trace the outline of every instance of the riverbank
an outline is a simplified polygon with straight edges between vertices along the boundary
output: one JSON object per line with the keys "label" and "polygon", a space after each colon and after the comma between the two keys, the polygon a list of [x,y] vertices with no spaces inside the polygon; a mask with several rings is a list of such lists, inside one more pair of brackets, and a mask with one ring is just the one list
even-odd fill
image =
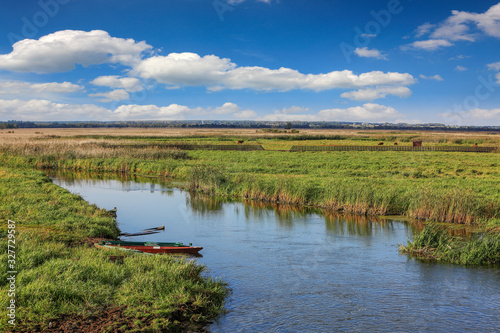
{"label": "riverbank", "polygon": [[[10,297],[7,270],[1,272],[0,295],[1,303],[6,307],[14,298],[16,307],[15,331],[26,332],[49,330],[72,331],[77,323],[82,332],[96,329],[114,331],[154,330],[184,331],[192,327],[204,327],[221,313],[228,290],[224,282],[202,277],[203,267],[190,262],[174,259],[169,256],[144,256],[121,252],[106,252],[95,249],[91,244],[95,238],[115,238],[119,232],[115,222],[108,212],[53,184],[44,173],[26,168],[14,168],[0,165],[0,209],[2,213],[1,246],[7,249],[7,219],[15,221],[15,245],[16,289],[14,297]],[[7,316],[3,316],[0,325],[1,331],[12,331],[14,326],[7,322]],[[109,255],[124,255],[123,262],[112,262]],[[0,254],[2,262],[7,263],[7,250]]]}
{"label": "riverbank", "polygon": [[262,151],[250,152],[160,150],[154,147],[137,149],[130,148],[120,149],[86,146],[75,148],[71,145],[52,149],[31,145],[19,150],[8,151],[2,155],[5,163],[12,166],[30,165],[42,169],[62,169],[95,172],[116,172],[165,177],[188,182],[189,189],[209,194],[268,202],[315,206],[350,213],[374,215],[404,215],[412,218],[459,224],[480,224],[493,229],[500,224],[500,183],[497,154],[415,152],[312,152],[294,154]]}
{"label": "riverbank", "polygon": [[447,229],[440,226],[429,224],[419,234],[414,237],[413,241],[408,241],[408,245],[399,245],[399,251],[412,257],[428,260],[435,260],[449,263],[465,265],[483,265],[496,264],[500,263],[500,233],[496,232],[485,232],[473,235],[468,239],[463,238],[450,235]]}
{"label": "riverbank", "polygon": [[[179,141],[178,131],[174,137],[129,136],[110,136],[105,134],[89,136],[35,136],[20,142],[5,140],[2,146],[3,158],[6,164],[13,166],[29,165],[39,168],[96,172],[115,172],[163,177],[187,182],[186,189],[211,195],[263,202],[318,207],[332,211],[365,215],[403,215],[409,218],[437,222],[471,225],[486,235],[499,233],[500,225],[500,179],[498,153],[481,153],[365,151],[345,152],[311,152],[291,153],[275,151],[185,151],[161,148],[160,142]],[[400,140],[408,144],[413,137],[423,137],[437,145],[451,143],[457,145],[473,142],[496,144],[499,139],[497,135],[483,134],[479,137],[464,133],[463,137],[416,133],[359,133],[354,135],[297,135],[284,138],[280,137],[247,137],[253,142],[267,147],[282,148],[295,144],[309,145],[346,143]],[[195,135],[191,134],[181,138],[185,142],[214,144],[220,141],[232,142],[235,138],[224,135]],[[413,251],[418,257],[430,251]],[[141,146],[133,146],[140,139]]]}

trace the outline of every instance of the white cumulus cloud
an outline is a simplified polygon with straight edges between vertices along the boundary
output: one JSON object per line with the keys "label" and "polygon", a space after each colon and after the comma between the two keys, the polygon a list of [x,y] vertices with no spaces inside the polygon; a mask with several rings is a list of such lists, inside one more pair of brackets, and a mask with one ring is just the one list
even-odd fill
{"label": "white cumulus cloud", "polygon": [[155,56],[144,60],[134,68],[133,73],[145,79],[155,79],[159,82],[175,86],[179,85],[186,86],[216,85],[228,70],[234,69],[236,65],[230,62],[230,59],[224,58],[222,59],[213,55],[208,55],[201,58],[198,54],[184,52],[186,53],[172,53],[166,56]]}
{"label": "white cumulus cloud", "polygon": [[170,104],[172,105],[160,107],[155,105],[124,105],[120,106],[113,112],[113,116],[121,120],[148,120],[152,119],[161,120],[172,120],[183,119],[185,115],[192,112],[193,110],[186,106],[175,104]]}
{"label": "white cumulus cloud", "polygon": [[284,120],[290,120],[289,117],[293,118],[293,120],[301,120],[305,118],[303,117],[312,117],[309,115],[297,115],[300,113],[308,112],[309,108],[302,107],[296,106],[291,106],[291,107],[279,109],[274,111],[274,113],[265,115],[262,119],[265,120],[277,121]]}
{"label": "white cumulus cloud", "polygon": [[427,22],[418,27],[415,32],[415,37],[419,38],[430,33],[430,32],[435,26],[435,25],[428,22]]}
{"label": "white cumulus cloud", "polygon": [[113,110],[92,104],[82,104],[84,105],[56,103],[45,99],[40,99],[22,100],[18,99],[8,100],[0,99],[0,120],[52,121],[67,121],[90,120],[102,121],[139,120],[172,120],[195,119],[254,119],[257,115],[254,111],[249,109],[243,110],[236,104],[228,102],[219,107],[190,107],[177,104],[172,104],[167,106],[147,105],[122,105]]}
{"label": "white cumulus cloud", "polygon": [[[0,69],[23,72],[48,73],[70,71],[77,65],[86,66],[104,64],[121,64],[131,68],[126,77],[116,75],[100,76],[93,80],[90,84],[133,92],[139,91],[145,88],[140,79],[151,79],[167,85],[166,89],[176,89],[187,86],[206,86],[209,91],[248,89],[263,91],[289,91],[294,89],[321,91],[339,88],[359,88],[380,85],[388,85],[405,86],[415,83],[413,76],[407,73],[373,71],[364,73],[356,74],[349,70],[335,71],[317,74],[303,74],[296,70],[283,67],[275,69],[255,66],[238,66],[229,59],[211,55],[201,56],[195,53],[172,53],[165,56],[153,56],[143,59],[145,51],[151,51],[152,47],[143,41],[137,42],[132,39],[111,37],[106,31],[98,30],[89,31],[63,30],[42,37],[37,40],[27,39],[14,43],[12,53],[0,54]],[[363,48],[356,51],[361,56],[385,58],[378,50]]]}
{"label": "white cumulus cloud", "polygon": [[439,114],[442,118],[453,124],[467,124],[481,126],[492,126],[490,125],[496,126],[500,125],[500,107],[495,109],[475,109],[467,111],[454,112],[450,112]]}
{"label": "white cumulus cloud", "polygon": [[230,114],[235,113],[240,111],[240,107],[234,103],[228,102],[219,107],[215,108],[214,110],[214,114]]}
{"label": "white cumulus cloud", "polygon": [[277,121],[344,121],[367,122],[397,122],[406,117],[391,107],[373,103],[367,103],[360,106],[345,108],[335,108],[322,110],[315,114],[279,114],[277,113],[269,114],[261,118],[262,120]]}
{"label": "white cumulus cloud", "polygon": [[388,60],[386,56],[387,55],[382,54],[379,50],[373,49],[369,49],[368,47],[365,47],[361,48],[356,48],[354,52],[360,57],[366,57],[379,59]]}
{"label": "white cumulus cloud", "polygon": [[144,89],[143,85],[139,79],[131,77],[120,77],[117,75],[110,76],[100,76],[89,83],[99,86],[103,86],[112,88],[116,88],[123,89],[129,92],[135,92],[140,91]]}
{"label": "white cumulus cloud", "polygon": [[11,53],[0,55],[0,69],[18,72],[50,73],[70,71],[75,68],[75,64],[86,66],[109,63],[120,64],[132,66],[140,60],[143,52],[152,48],[143,41],[137,43],[132,39],[127,39],[111,37],[107,32],[100,30],[94,30],[89,32],[73,30],[63,30],[44,36],[37,40],[27,39],[16,42]]}
{"label": "white cumulus cloud", "polygon": [[488,69],[493,70],[500,71],[500,62],[495,62],[497,63],[492,63],[487,65]]}
{"label": "white cumulus cloud", "polygon": [[0,94],[9,94],[24,95],[44,93],[54,93],[61,94],[74,93],[80,91],[84,89],[84,87],[79,85],[73,84],[69,82],[57,83],[58,82],[40,83],[32,83],[20,81],[0,81]]}
{"label": "white cumulus cloud", "polygon": [[359,101],[372,101],[378,99],[384,98],[388,95],[392,95],[397,96],[401,98],[405,98],[410,96],[412,92],[409,88],[405,87],[385,87],[381,87],[369,88],[362,89],[355,91],[346,92],[341,94],[341,97]]}
{"label": "white cumulus cloud", "polygon": [[452,42],[462,41],[475,42],[482,36],[487,36],[495,38],[500,38],[500,3],[492,6],[484,13],[475,13],[457,10],[453,10],[448,18],[438,24],[425,23],[417,28],[416,33],[417,38],[428,35],[430,39],[422,41],[418,41],[408,45],[403,46],[403,49],[415,48],[430,51],[434,51],[440,48],[454,45]]}
{"label": "white cumulus cloud", "polygon": [[415,83],[413,76],[407,73],[373,71],[357,75],[348,70],[331,72],[324,74],[303,74],[295,70],[287,68],[271,69],[260,67],[239,67],[227,58],[220,58],[214,55],[207,55],[202,57],[194,53],[172,53],[166,56],[155,56],[144,60],[135,66],[131,74],[146,79],[154,79],[173,88],[183,86],[207,86],[208,90],[215,91],[226,89],[249,89],[265,91],[275,90],[280,91],[287,91],[297,89],[321,91],[338,88],[354,88],[375,85],[409,85]]}
{"label": "white cumulus cloud", "polygon": [[255,111],[251,110],[243,110],[241,111],[236,112],[232,115],[236,118],[242,120],[249,120],[253,119],[257,117],[257,113]]}
{"label": "white cumulus cloud", "polygon": [[117,89],[112,91],[103,93],[99,93],[89,94],[90,97],[99,98],[101,99],[98,99],[102,102],[106,102],[119,101],[126,100],[130,99],[130,96],[128,92],[122,89]]}
{"label": "white cumulus cloud", "polygon": [[393,108],[386,106],[373,103],[367,103],[361,106],[352,107],[345,109],[329,109],[323,110],[318,113],[318,117],[321,119],[333,121],[369,121],[378,122],[395,121],[395,120],[403,117],[400,113]]}
{"label": "white cumulus cloud", "polygon": [[493,37],[500,38],[500,3],[490,7],[485,13],[472,13],[463,11],[453,10],[452,15],[443,22],[439,24],[438,28],[431,35],[432,38],[443,38],[454,41],[458,40],[473,41],[477,39],[477,33],[470,33],[471,27],[476,27],[486,35]]}
{"label": "white cumulus cloud", "polygon": [[418,49],[422,49],[428,51],[434,51],[440,48],[445,47],[450,47],[454,45],[450,42],[444,39],[428,39],[430,40],[418,41],[402,46],[401,49],[406,50],[413,48]]}
{"label": "white cumulus cloud", "polygon": [[437,73],[436,75],[430,76],[420,75],[419,77],[423,79],[430,80],[441,81],[445,80],[439,75]]}
{"label": "white cumulus cloud", "polygon": [[[0,100],[0,119],[5,120],[11,119],[33,121],[55,121],[96,120],[100,121],[125,120],[173,120],[209,118],[222,119],[255,119],[259,116],[255,111],[247,109],[243,110],[236,104],[228,102],[219,107],[197,107],[193,108],[177,104],[172,104],[167,106],[147,105],[122,105],[113,110],[90,104],[82,104],[84,105],[56,103],[48,100],[34,99],[25,101],[17,99],[11,100]],[[316,121],[352,121],[375,122],[397,122],[406,117],[391,107],[372,103],[367,103],[361,106],[346,108],[335,108],[322,110],[315,114],[305,114],[309,109],[294,106],[290,108],[278,110],[259,119],[266,120],[289,121],[293,120]],[[484,113],[481,117],[492,117]],[[500,109],[495,112],[500,113]]]}
{"label": "white cumulus cloud", "polygon": [[459,65],[458,65],[454,68],[458,71],[467,71],[468,69],[466,67]]}
{"label": "white cumulus cloud", "polygon": [[209,107],[204,108],[202,107],[191,108],[183,105],[173,104],[161,107],[154,105],[123,105],[117,108],[113,114],[116,117],[120,119],[141,120],[157,119],[162,120],[179,120],[189,118],[205,118],[228,119],[232,118],[245,119],[249,119],[255,117],[256,113],[251,110],[243,110],[237,105],[228,101],[221,106],[213,108]]}
{"label": "white cumulus cloud", "polygon": [[[500,71],[500,62],[496,62],[487,65],[488,69],[495,71]],[[500,73],[497,73],[495,76],[496,80],[497,78],[497,83],[500,84]]]}
{"label": "white cumulus cloud", "polygon": [[90,104],[79,105],[56,103],[48,100],[40,99],[34,99],[26,101],[17,99],[11,100],[0,100],[0,119],[6,120],[11,119],[19,120],[58,121],[83,120],[99,120],[108,118],[113,114],[110,110]]}

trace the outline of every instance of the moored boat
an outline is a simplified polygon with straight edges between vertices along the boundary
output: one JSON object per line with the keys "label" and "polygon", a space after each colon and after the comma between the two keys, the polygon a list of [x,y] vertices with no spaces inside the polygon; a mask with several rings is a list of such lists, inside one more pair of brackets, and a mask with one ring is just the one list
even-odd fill
{"label": "moored boat", "polygon": [[192,246],[192,244],[186,245],[180,242],[151,242],[129,241],[118,241],[106,240],[101,242],[103,243],[101,244],[120,246],[158,246],[179,247],[183,247]]}
{"label": "moored boat", "polygon": [[94,243],[94,246],[99,249],[117,249],[130,252],[141,253],[145,254],[149,254],[151,253],[146,253],[138,250],[130,249],[122,247],[117,246],[109,245]]}
{"label": "moored boat", "polygon": [[148,253],[177,253],[196,254],[204,248],[202,247],[189,245],[185,245],[181,243],[166,243],[162,242],[158,243],[148,242],[138,242],[116,241],[102,241],[102,245],[108,248],[116,248],[132,250]]}

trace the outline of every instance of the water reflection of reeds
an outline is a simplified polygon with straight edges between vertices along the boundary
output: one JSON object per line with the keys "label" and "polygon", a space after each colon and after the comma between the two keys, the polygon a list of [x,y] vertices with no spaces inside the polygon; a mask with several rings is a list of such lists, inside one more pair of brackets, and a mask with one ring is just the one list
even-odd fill
{"label": "water reflection of reeds", "polygon": [[218,214],[223,214],[223,206],[224,200],[214,197],[192,193],[190,192],[186,197],[186,206],[190,208],[194,212],[199,214],[202,216],[209,214],[211,215]]}
{"label": "water reflection of reeds", "polygon": [[[253,221],[274,219],[281,227],[291,228],[295,225],[307,223],[312,216],[324,216],[326,227],[329,232],[340,235],[370,235],[383,230],[391,230],[394,226],[394,220],[372,216],[338,213],[323,209],[293,205],[280,204],[249,200],[243,200],[242,205],[235,205],[235,209],[238,214],[241,206],[247,220]],[[93,186],[97,185],[120,189],[125,192],[137,190],[155,192],[159,191],[163,195],[174,196],[173,185],[163,178],[146,177],[120,173],[100,173],[80,171],[66,171],[62,170],[56,173],[48,174],[48,176],[62,179],[70,186]],[[224,211],[224,203],[232,201],[230,200],[190,192],[186,197],[186,206],[200,215],[222,215]],[[443,228],[447,228],[451,236],[468,238],[476,233],[473,228],[458,225],[442,224]],[[418,220],[409,220],[408,225],[414,235],[424,229],[426,223]]]}
{"label": "water reflection of reeds", "polygon": [[394,222],[391,220],[382,219],[375,217],[369,217],[351,214],[339,214],[327,212],[324,214],[326,227],[330,233],[338,235],[346,235],[367,236],[381,232],[385,233],[394,229]]}
{"label": "water reflection of reeds", "polygon": [[367,217],[363,215],[349,214],[343,214],[321,209],[306,207],[302,207],[291,205],[281,205],[248,200],[244,202],[245,217],[249,220],[263,220],[275,217],[277,223],[285,227],[292,227],[300,223],[307,223],[313,217],[323,216],[325,221],[326,228],[330,233],[338,235],[371,235],[379,231],[386,232],[394,228],[394,220],[380,218],[375,216],[371,217]]}
{"label": "water reflection of reeds", "polygon": [[108,187],[115,189],[118,188],[125,192],[138,190],[154,192],[159,191],[164,195],[169,196],[173,195],[172,188],[174,187],[169,185],[169,183],[162,179],[147,177],[131,175],[120,173],[95,173],[80,171],[66,171],[62,170],[56,173],[49,173],[47,176],[64,180],[69,186],[96,186],[96,185]]}
{"label": "water reflection of reeds", "polygon": [[[448,235],[455,237],[459,237],[463,238],[468,239],[472,236],[477,234],[477,231],[472,227],[464,225],[448,224],[446,223],[434,224],[447,230]],[[422,231],[428,223],[422,221],[416,220],[412,220],[408,223],[411,225],[414,236]]]}
{"label": "water reflection of reeds", "polygon": [[57,177],[63,179],[68,182],[80,180],[93,180],[100,181],[105,180],[122,181],[120,182],[132,181],[140,183],[153,182],[156,180],[153,178],[139,177],[134,175],[121,173],[109,172],[103,173],[80,171],[77,170],[73,171],[63,170],[59,170],[56,172],[49,172],[47,176],[53,177]]}
{"label": "water reflection of reeds", "polygon": [[290,228],[298,224],[303,224],[307,223],[307,219],[311,217],[314,214],[319,213],[318,209],[303,207],[292,205],[287,205],[272,203],[266,203],[258,201],[244,200],[243,202],[244,206],[245,218],[248,220],[268,220],[273,217],[277,223],[282,227]]}

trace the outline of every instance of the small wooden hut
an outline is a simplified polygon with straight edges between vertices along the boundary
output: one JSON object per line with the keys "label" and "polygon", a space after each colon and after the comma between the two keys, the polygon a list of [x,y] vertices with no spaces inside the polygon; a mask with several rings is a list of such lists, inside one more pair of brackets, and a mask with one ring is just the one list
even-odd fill
{"label": "small wooden hut", "polygon": [[413,142],[413,147],[418,147],[422,146],[422,140],[415,140],[411,141]]}

